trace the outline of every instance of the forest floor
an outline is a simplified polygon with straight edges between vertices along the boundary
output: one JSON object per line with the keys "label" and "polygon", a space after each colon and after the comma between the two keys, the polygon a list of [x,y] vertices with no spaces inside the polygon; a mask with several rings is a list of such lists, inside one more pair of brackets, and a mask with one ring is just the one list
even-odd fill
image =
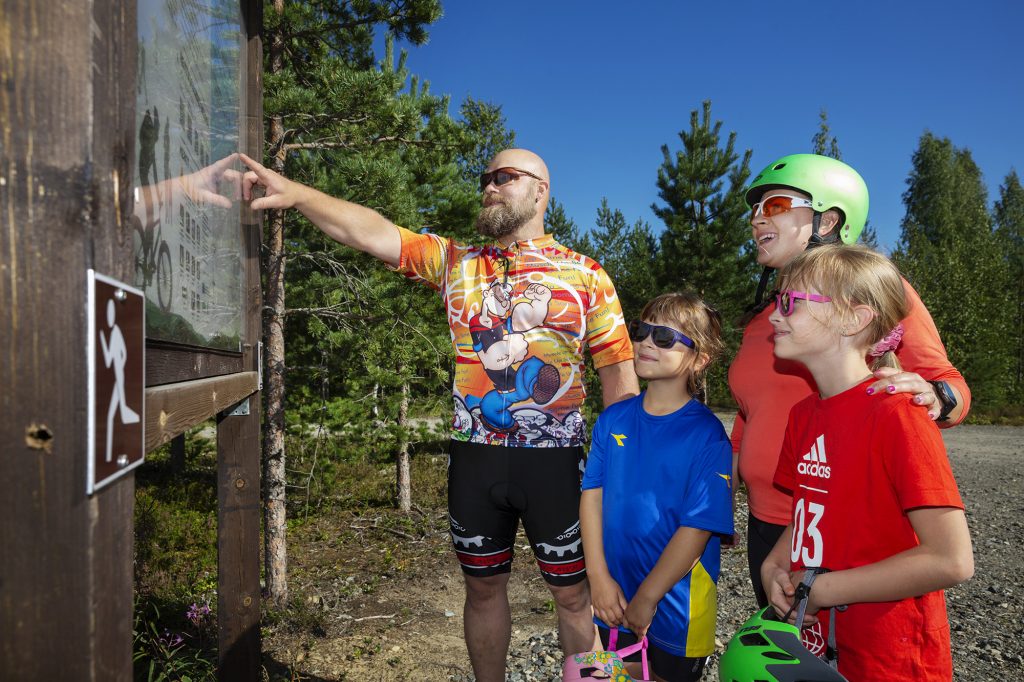
{"label": "forest floor", "polygon": [[[294,613],[280,620],[268,619],[264,631],[264,664],[271,677],[297,680],[436,681],[473,679],[463,640],[463,590],[461,572],[450,548],[445,509],[437,504],[416,507],[409,516],[377,506],[358,511],[320,512],[294,527],[289,538],[290,580]],[[964,426],[942,432],[966,506],[975,550],[976,572],[972,580],[947,592],[956,681],[1024,680],[1024,479],[1020,470],[1024,452],[1024,427]],[[534,564],[524,536],[520,535],[510,588],[513,631],[508,673],[512,680],[557,680],[559,652],[555,649],[553,604]],[[719,586],[718,651],[755,608],[748,581],[744,549],[725,550]],[[428,478],[435,489],[444,476],[444,457],[427,457],[417,464],[418,476]],[[717,679],[717,653],[712,658],[704,679]],[[737,508],[738,527],[745,527],[746,503]],[[392,476],[390,468],[378,471],[382,477]]]}

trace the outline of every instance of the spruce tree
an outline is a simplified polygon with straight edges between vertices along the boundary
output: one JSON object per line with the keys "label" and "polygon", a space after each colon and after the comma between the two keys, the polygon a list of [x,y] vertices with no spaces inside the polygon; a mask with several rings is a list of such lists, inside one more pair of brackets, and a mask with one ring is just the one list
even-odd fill
{"label": "spruce tree", "polygon": [[1011,170],[1000,189],[1000,196],[995,205],[994,216],[996,236],[1000,247],[1006,255],[1010,286],[1008,293],[1010,314],[1010,335],[1014,359],[1011,370],[1012,384],[1010,392],[1012,402],[1018,406],[1024,405],[1024,189],[1015,170]]}
{"label": "spruce tree", "polygon": [[1009,324],[1005,293],[1009,287],[1009,272],[1002,248],[993,233],[981,173],[968,150],[955,148],[950,140],[925,132],[913,157],[913,166],[903,198],[906,209],[899,243],[893,259],[921,296],[939,330],[951,361],[964,375],[971,389],[975,405],[982,410],[1000,406],[1008,396],[1011,356],[1008,340]]}
{"label": "spruce tree", "polygon": [[709,377],[710,402],[728,402],[728,390],[724,377],[728,363],[738,346],[741,332],[734,324],[752,298],[756,280],[756,262],[744,194],[744,189],[750,175],[749,165],[751,150],[746,150],[741,157],[735,150],[736,132],[730,132],[723,146],[721,133],[722,121],[712,121],[710,101],[704,101],[701,112],[691,111],[690,128],[679,133],[682,149],[672,152],[667,145],[661,147],[664,159],[658,172],[657,185],[663,205],[653,204],[652,210],[666,225],[661,237],[657,270],[657,283],[659,291],[694,290],[722,313],[724,335],[727,345],[726,358],[713,369]]}
{"label": "spruce tree", "polygon": [[842,160],[841,153],[839,148],[837,138],[831,132],[827,116],[827,112],[824,108],[819,111],[819,129],[812,139],[813,149],[813,153],[824,156],[828,156],[837,160]]}

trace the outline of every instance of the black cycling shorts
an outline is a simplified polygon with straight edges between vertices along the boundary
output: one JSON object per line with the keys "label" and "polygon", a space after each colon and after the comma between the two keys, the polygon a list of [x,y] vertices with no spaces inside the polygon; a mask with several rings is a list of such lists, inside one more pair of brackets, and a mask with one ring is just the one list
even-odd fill
{"label": "black cycling shorts", "polygon": [[520,517],[545,582],[556,586],[574,585],[585,579],[585,567],[579,521],[580,487],[584,461],[582,447],[545,448],[537,447],[512,447],[451,441],[449,451],[448,484],[449,518],[454,550],[466,576],[485,577],[510,572],[514,553],[514,543]]}

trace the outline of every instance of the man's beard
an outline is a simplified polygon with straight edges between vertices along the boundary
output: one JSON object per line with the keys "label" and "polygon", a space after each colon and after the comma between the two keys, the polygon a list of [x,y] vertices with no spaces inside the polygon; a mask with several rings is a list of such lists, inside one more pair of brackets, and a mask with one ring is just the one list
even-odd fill
{"label": "man's beard", "polygon": [[483,207],[478,215],[475,226],[480,234],[497,239],[510,235],[531,220],[537,214],[537,206],[531,197],[524,197],[520,200],[508,203],[498,201],[489,206]]}

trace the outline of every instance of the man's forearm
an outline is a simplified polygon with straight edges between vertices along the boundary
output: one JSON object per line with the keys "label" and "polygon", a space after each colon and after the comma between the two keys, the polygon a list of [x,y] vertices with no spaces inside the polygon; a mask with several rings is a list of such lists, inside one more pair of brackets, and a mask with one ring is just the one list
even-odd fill
{"label": "man's forearm", "polygon": [[375,211],[360,205],[330,196],[308,186],[301,186],[294,207],[327,235],[336,241],[374,256],[393,266],[398,264],[401,253],[401,238],[395,225]]}

